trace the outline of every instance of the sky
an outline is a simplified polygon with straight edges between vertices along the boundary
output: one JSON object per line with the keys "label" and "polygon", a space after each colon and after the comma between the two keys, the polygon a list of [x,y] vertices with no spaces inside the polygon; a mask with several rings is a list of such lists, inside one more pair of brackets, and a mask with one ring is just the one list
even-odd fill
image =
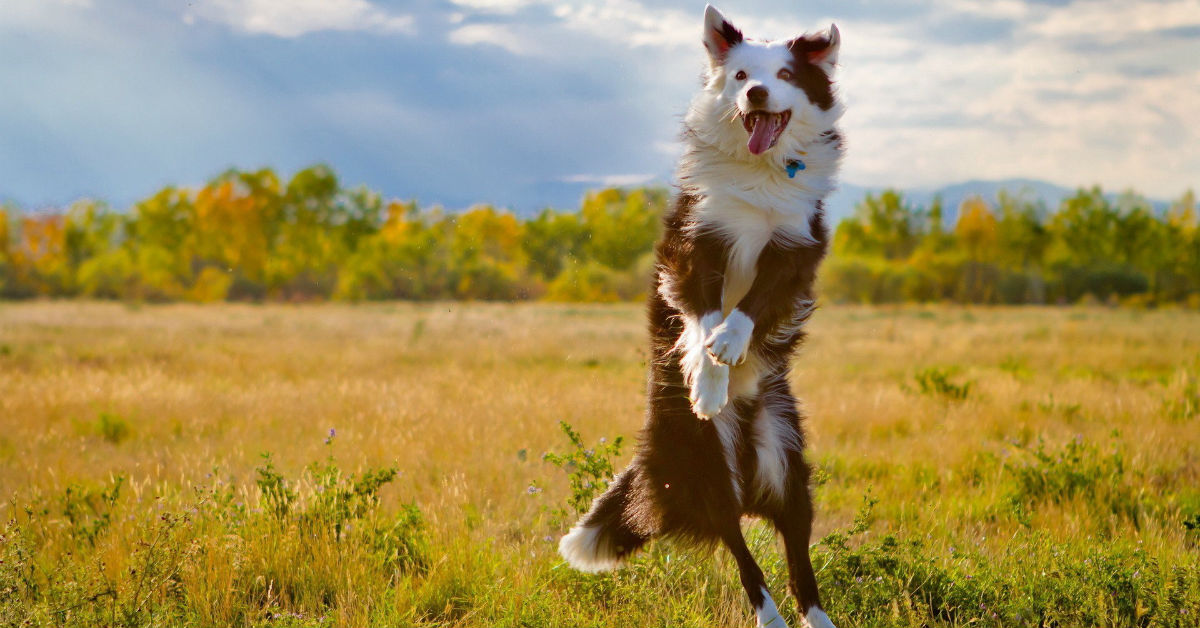
{"label": "sky", "polygon": [[[318,161],[333,166],[347,185],[366,185],[386,196],[457,208],[480,202],[520,208],[562,204],[588,186],[669,182],[679,150],[678,127],[707,59],[699,39],[704,3],[657,0],[0,0],[0,199],[37,208],[91,196],[124,206],[169,184],[197,185],[228,168],[272,167],[285,175]],[[837,24],[843,39],[836,85],[847,108],[842,127],[849,143],[842,179],[860,186],[930,187],[972,179],[1034,178],[1066,186],[1101,184],[1107,190],[1135,189],[1154,198],[1175,198],[1200,184],[1200,0],[914,0],[906,3],[865,0],[745,1],[716,4],[748,37],[785,38]]]}

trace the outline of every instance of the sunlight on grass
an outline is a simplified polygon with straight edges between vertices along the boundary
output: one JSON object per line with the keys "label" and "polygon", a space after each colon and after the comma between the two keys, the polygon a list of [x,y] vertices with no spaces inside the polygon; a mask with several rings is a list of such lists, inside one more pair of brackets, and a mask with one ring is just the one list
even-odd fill
{"label": "sunlight on grass", "polygon": [[[660,541],[616,574],[588,575],[569,570],[555,554],[557,538],[609,475],[628,461],[644,410],[646,354],[640,305],[451,304],[144,306],[50,302],[0,305],[0,588],[0,625],[751,625],[753,620],[727,554]],[[841,626],[1194,626],[1200,619],[1200,424],[1196,419],[1200,317],[1186,311],[826,307],[816,314],[792,380],[805,405],[817,509],[813,556],[829,614]],[[780,599],[787,572],[769,527],[747,520],[747,537]],[[781,604],[787,620],[800,625],[791,599]]]}

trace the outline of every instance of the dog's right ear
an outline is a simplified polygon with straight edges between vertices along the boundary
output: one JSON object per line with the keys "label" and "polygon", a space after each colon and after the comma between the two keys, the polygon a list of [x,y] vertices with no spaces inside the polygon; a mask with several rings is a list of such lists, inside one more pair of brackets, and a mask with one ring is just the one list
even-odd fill
{"label": "dog's right ear", "polygon": [[703,42],[708,52],[712,66],[716,67],[722,65],[729,50],[743,41],[743,34],[735,27],[712,5],[706,5],[704,19],[704,27]]}

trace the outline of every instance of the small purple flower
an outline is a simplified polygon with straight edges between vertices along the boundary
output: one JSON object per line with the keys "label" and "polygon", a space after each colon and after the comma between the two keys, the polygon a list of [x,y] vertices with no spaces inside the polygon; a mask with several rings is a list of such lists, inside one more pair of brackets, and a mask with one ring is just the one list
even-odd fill
{"label": "small purple flower", "polygon": [[527,487],[527,494],[531,495],[541,493],[542,489],[533,484],[532,484]]}
{"label": "small purple flower", "polygon": [[336,435],[336,431],[335,428],[330,428],[327,437],[324,442],[326,445],[330,444]]}

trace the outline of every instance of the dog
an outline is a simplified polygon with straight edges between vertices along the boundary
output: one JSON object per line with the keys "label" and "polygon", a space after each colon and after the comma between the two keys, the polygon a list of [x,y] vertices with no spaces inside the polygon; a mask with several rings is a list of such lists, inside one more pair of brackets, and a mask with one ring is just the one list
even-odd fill
{"label": "dog", "polygon": [[561,541],[558,551],[574,567],[588,573],[616,568],[652,538],[667,536],[700,543],[721,541],[734,556],[758,626],[786,627],[740,530],[741,517],[748,514],[770,520],[783,538],[790,573],[789,586],[809,627],[833,628],[821,604],[809,553],[812,510],[801,413],[789,387],[789,362],[815,306],[814,279],[829,242],[822,201],[833,190],[844,144],[837,124],[842,112],[831,81],[841,40],[836,25],[821,33],[768,42],[749,40],[713,6],[705,7],[703,38],[709,61],[701,89],[686,112],[682,137],[686,147],[677,170],[678,190],[664,219],[664,234],[657,246],[657,271],[648,307],[652,354],[649,376],[647,421],[634,458]]}

